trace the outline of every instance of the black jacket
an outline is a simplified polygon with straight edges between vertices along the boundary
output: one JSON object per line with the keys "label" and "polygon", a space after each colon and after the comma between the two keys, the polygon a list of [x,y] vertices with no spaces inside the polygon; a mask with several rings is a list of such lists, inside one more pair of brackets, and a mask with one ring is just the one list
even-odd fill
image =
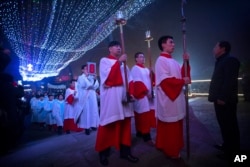
{"label": "black jacket", "polygon": [[238,76],[240,65],[240,63],[237,58],[229,56],[230,55],[223,55],[217,58],[215,66],[210,85],[209,92],[208,100],[211,102],[215,102],[218,99],[223,101],[227,103],[237,103],[238,101]]}

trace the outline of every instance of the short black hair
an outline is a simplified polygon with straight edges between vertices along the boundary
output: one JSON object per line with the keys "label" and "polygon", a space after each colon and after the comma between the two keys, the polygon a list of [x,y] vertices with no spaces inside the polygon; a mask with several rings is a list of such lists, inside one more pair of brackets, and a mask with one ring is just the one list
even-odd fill
{"label": "short black hair", "polygon": [[108,48],[114,46],[118,46],[116,45],[121,46],[120,42],[116,41],[111,41],[108,46]]}
{"label": "short black hair", "polygon": [[137,58],[139,54],[143,54],[144,56],[144,53],[142,52],[137,52],[136,54],[135,52],[134,58],[136,59]]}
{"label": "short black hair", "polygon": [[54,93],[50,92],[48,95],[48,97],[53,96],[55,96]]}
{"label": "short black hair", "polygon": [[40,94],[39,97],[44,97],[44,94]]}
{"label": "short black hair", "polygon": [[71,78],[70,83],[76,82],[78,80],[74,79],[72,79]]}
{"label": "short black hair", "polygon": [[173,39],[173,37],[169,35],[165,35],[165,36],[160,37],[158,41],[158,46],[161,51],[163,51],[162,45],[164,42],[165,44],[168,39]]}
{"label": "short black hair", "polygon": [[227,41],[222,41],[224,40],[220,41],[219,42],[219,47],[221,48],[225,48],[225,54],[226,54],[230,53],[231,49],[231,44]]}
{"label": "short black hair", "polygon": [[85,64],[81,66],[81,69],[83,69],[88,66]]}

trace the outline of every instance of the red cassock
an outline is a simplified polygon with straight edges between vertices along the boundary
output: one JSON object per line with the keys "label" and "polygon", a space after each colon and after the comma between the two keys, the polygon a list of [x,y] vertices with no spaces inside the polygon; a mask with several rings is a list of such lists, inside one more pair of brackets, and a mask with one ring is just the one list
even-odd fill
{"label": "red cassock", "polygon": [[[120,143],[127,146],[131,146],[131,115],[126,112],[122,103],[122,94],[124,91],[124,87],[123,81],[124,79],[122,74],[124,70],[115,57],[110,55],[110,56],[101,59],[100,64],[100,78],[101,82],[100,89],[100,100],[101,105],[100,116],[100,124],[98,129],[96,141],[95,150],[99,152],[113,146],[119,150],[120,148]],[[132,85],[131,79],[128,85]],[[133,91],[131,88],[128,90]]]}
{"label": "red cassock", "polygon": [[[74,131],[78,132],[83,131],[83,128],[78,128],[74,121],[74,117],[72,112],[74,112],[73,107],[75,99],[73,95],[74,89],[72,88],[68,88],[66,91],[65,99],[66,103],[65,114],[68,113],[66,117],[65,119],[64,117],[63,130],[66,131]],[[69,111],[66,111],[67,110]]]}
{"label": "red cassock", "polygon": [[[183,81],[184,68],[179,65],[170,55],[163,53],[157,58],[156,64],[156,85],[158,86],[157,93],[157,106],[157,128],[156,143],[156,147],[164,152],[168,156],[172,158],[177,158],[180,156],[180,152],[184,145],[183,132],[183,119],[185,116],[185,98],[183,93],[184,79]],[[188,65],[188,75],[190,78],[190,68]]]}
{"label": "red cassock", "polygon": [[149,100],[148,95],[150,95],[152,90],[152,86],[153,86],[151,82],[150,73],[149,69],[145,68],[142,64],[136,64],[136,65],[132,67],[131,74],[133,76],[134,82],[134,96],[136,99],[135,103],[134,101],[135,119],[135,126],[137,131],[143,133],[141,134],[145,134],[150,133],[150,129],[156,127],[156,122],[155,113],[153,109],[151,109],[150,101]]}

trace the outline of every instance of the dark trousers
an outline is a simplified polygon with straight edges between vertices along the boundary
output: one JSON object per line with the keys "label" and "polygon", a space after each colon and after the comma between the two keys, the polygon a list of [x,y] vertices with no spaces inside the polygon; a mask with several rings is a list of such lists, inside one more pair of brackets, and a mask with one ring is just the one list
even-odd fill
{"label": "dark trousers", "polygon": [[218,123],[221,131],[223,142],[223,147],[224,147],[226,152],[230,153],[235,151],[239,151],[240,149],[240,135],[237,118],[237,113],[236,115],[237,109],[237,103],[221,105],[214,103],[215,110]]}

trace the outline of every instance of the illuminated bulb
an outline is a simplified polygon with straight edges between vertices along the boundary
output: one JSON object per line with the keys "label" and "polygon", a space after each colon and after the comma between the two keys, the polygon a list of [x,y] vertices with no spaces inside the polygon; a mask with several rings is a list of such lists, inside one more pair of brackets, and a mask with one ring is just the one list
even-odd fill
{"label": "illuminated bulb", "polygon": [[116,16],[117,20],[121,19],[125,19],[124,18],[122,11],[118,11],[117,14],[117,18]]}
{"label": "illuminated bulb", "polygon": [[[46,77],[57,76],[61,70],[68,66],[72,62],[82,57],[89,50],[93,48],[106,38],[109,36],[116,27],[113,21],[117,11],[124,11],[128,20],[143,8],[152,3],[155,0],[131,0],[127,1],[123,0],[117,1],[118,0],[100,1],[91,0],[77,1],[69,1],[55,0],[51,1],[31,0],[22,0],[18,1],[14,0],[9,0],[4,2],[0,2],[0,21],[2,29],[10,44],[13,51],[19,58],[19,71],[24,81],[37,81]],[[119,13],[119,19],[124,17],[123,13]],[[26,65],[31,64],[33,65],[32,70]]]}
{"label": "illuminated bulb", "polygon": [[28,64],[27,67],[28,67],[28,71],[32,71],[33,69],[32,70],[33,65],[32,64]]}
{"label": "illuminated bulb", "polygon": [[146,31],[145,35],[146,33],[146,38],[150,38],[151,37],[150,32],[149,30],[147,31]]}

